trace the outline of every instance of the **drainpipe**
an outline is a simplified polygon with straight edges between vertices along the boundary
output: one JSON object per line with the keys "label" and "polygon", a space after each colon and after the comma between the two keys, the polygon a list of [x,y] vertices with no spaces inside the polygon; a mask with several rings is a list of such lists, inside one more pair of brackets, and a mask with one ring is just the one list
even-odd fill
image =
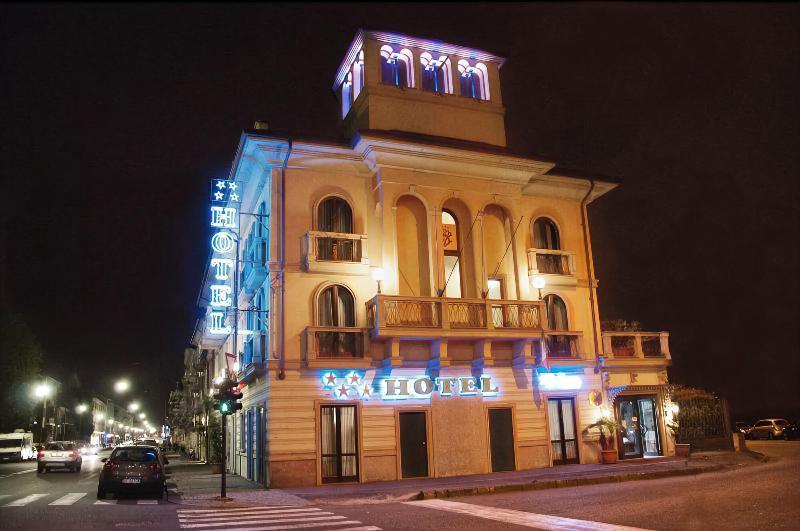
{"label": "drainpipe", "polygon": [[589,294],[590,308],[592,320],[592,331],[594,343],[595,359],[595,374],[600,373],[600,357],[597,332],[597,317],[595,309],[594,283],[593,270],[589,248],[588,225],[588,220],[586,207],[587,201],[595,187],[594,179],[590,179],[590,185],[589,189],[581,202],[581,223],[584,242],[584,248],[587,271],[587,275],[589,286]]}
{"label": "drainpipe", "polygon": [[288,162],[292,149],[292,142],[291,138],[287,138],[288,144],[288,148],[286,156],[281,169],[281,263],[280,272],[281,276],[280,291],[281,306],[280,317],[280,350],[278,380],[285,380],[285,271],[286,227],[285,222],[286,218],[285,214],[286,206],[285,173]]}

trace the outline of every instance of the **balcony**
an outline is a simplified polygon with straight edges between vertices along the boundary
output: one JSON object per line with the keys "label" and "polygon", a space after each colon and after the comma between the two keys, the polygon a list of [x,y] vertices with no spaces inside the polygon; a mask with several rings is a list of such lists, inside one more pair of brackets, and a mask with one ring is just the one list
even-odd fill
{"label": "balcony", "polygon": [[552,330],[547,332],[545,345],[546,349],[545,355],[547,360],[551,362],[559,360],[582,359],[581,348],[581,343],[582,333],[573,331],[560,331]]}
{"label": "balcony", "polygon": [[320,272],[342,274],[367,274],[369,265],[367,254],[367,235],[313,231],[308,231],[303,242],[303,253],[306,270],[310,272]]}
{"label": "balcony", "polygon": [[541,337],[543,330],[542,318],[545,314],[544,302],[538,301],[524,301],[442,298],[413,297],[386,295],[381,294],[366,303],[369,328],[374,338],[404,337],[409,338],[495,338],[516,339]]}
{"label": "balcony", "polygon": [[575,258],[575,253],[560,250],[538,249],[531,248],[527,250],[528,258],[529,276],[544,276],[548,285],[569,285],[573,286],[577,284]]}
{"label": "balcony", "polygon": [[344,367],[369,367],[371,359],[365,357],[366,330],[356,327],[307,327],[306,332],[306,358],[308,367],[329,368]]}
{"label": "balcony", "polygon": [[268,273],[267,264],[269,240],[265,237],[254,237],[248,240],[248,244],[244,254],[242,271],[241,276],[241,288],[245,290],[248,294],[253,294],[263,284],[267,277]]}
{"label": "balcony", "polygon": [[650,361],[662,364],[665,360],[671,360],[671,355],[669,349],[669,332],[626,332],[604,331],[602,335],[604,356],[606,360],[615,360],[617,365],[632,361],[638,363]]}

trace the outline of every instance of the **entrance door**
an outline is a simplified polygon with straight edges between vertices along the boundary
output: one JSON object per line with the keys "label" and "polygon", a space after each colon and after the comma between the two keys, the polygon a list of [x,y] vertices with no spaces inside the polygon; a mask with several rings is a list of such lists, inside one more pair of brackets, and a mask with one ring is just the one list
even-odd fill
{"label": "entrance door", "polygon": [[515,457],[512,412],[511,408],[492,408],[488,410],[489,416],[489,428],[492,472],[504,471],[511,471],[515,470]]}
{"label": "entrance door", "polygon": [[647,456],[657,456],[661,454],[661,446],[656,411],[656,405],[653,397],[625,397],[617,398],[618,408],[618,418],[621,425],[619,432],[620,443],[620,458],[631,458]]}
{"label": "entrance door", "polygon": [[402,478],[424,477],[428,476],[428,462],[426,416],[425,412],[400,412],[399,416]]}
{"label": "entrance door", "polygon": [[574,410],[574,400],[570,398],[550,398],[548,402],[548,410],[551,444],[554,465],[579,463],[579,458],[577,440],[577,435]]}
{"label": "entrance door", "polygon": [[321,406],[321,466],[323,483],[345,481],[358,481],[358,476],[357,423],[355,406],[327,406]]}

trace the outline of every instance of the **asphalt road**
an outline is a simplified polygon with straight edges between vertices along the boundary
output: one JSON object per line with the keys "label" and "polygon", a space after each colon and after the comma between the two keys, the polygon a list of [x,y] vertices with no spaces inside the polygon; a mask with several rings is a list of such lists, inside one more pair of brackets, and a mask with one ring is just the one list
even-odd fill
{"label": "asphalt road", "polygon": [[800,529],[800,441],[750,441],[749,447],[772,457],[769,463],[743,466],[739,469],[703,475],[539,491],[531,491],[405,503],[366,503],[362,500],[343,500],[333,504],[311,506],[214,509],[209,507],[180,505],[165,500],[137,499],[110,500],[98,504],[96,497],[97,478],[101,463],[98,457],[85,457],[81,473],[57,472],[37,475],[35,462],[0,464],[0,529],[193,529],[197,531],[238,530],[316,529],[327,530],[356,529],[363,531],[383,529],[474,529],[478,530],[551,529],[610,529],[615,526],[643,529],[673,530],[742,529]]}

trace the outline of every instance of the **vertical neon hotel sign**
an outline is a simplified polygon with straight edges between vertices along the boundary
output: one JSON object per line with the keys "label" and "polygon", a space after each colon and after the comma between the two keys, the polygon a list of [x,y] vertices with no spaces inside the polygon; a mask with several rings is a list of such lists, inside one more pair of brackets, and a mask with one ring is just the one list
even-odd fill
{"label": "vertical neon hotel sign", "polygon": [[240,203],[241,192],[238,182],[220,179],[212,179],[211,200],[212,204],[210,226],[215,229],[211,237],[211,245],[213,253],[210,264],[213,277],[209,295],[211,309],[208,314],[208,331],[212,334],[227,334],[231,333],[231,327],[226,321],[227,310],[231,305],[234,298],[232,284],[235,274],[235,264],[236,240],[238,236],[238,209],[230,205],[236,205]]}

